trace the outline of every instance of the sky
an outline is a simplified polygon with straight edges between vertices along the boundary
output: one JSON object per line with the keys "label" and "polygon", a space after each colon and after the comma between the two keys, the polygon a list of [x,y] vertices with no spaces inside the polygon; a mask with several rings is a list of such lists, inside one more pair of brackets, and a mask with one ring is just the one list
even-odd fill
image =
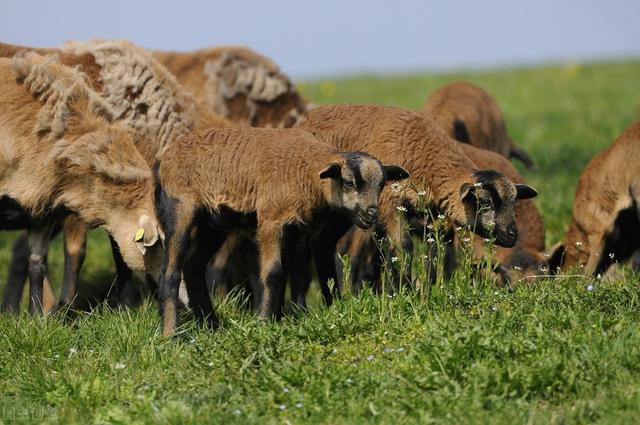
{"label": "sky", "polygon": [[56,46],[68,40],[87,40],[91,38],[124,38],[147,48],[170,50],[187,50],[224,44],[246,45],[271,58],[286,72],[296,78],[308,78],[365,72],[378,73],[486,68],[627,58],[640,58],[640,0],[478,0],[440,1],[422,0],[363,1],[333,0],[311,1],[296,0],[154,1],[119,0],[91,1],[0,0],[0,42],[42,47]]}

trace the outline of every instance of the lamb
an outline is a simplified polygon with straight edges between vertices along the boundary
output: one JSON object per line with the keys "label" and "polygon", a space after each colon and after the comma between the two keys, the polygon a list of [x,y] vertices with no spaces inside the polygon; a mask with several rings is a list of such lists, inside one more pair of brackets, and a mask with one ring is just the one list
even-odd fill
{"label": "lamb", "polygon": [[135,135],[113,122],[114,114],[110,107],[86,85],[84,78],[80,73],[33,53],[16,56],[13,60],[0,59],[0,134],[4,135],[0,140],[0,225],[2,230],[28,227],[30,297],[30,311],[35,312],[42,308],[42,284],[45,273],[45,261],[50,236],[56,223],[69,212],[74,212],[86,223],[104,228],[114,238],[127,265],[135,270],[155,271],[154,260],[159,254],[159,242],[162,236],[158,228],[153,206],[151,173],[149,167],[135,147]]}
{"label": "lamb", "polygon": [[[234,124],[216,115],[190,95],[163,66],[153,59],[149,53],[125,41],[96,41],[85,43],[75,42],[66,44],[60,49],[36,49],[55,54],[61,64],[79,68],[88,78],[90,83],[110,106],[115,118],[138,134],[136,146],[150,167],[153,163],[156,154],[164,145],[193,130],[219,126],[233,126]],[[70,305],[75,296],[77,276],[82,263],[86,241],[86,231],[82,222],[65,220],[65,278],[59,308]],[[17,310],[24,275],[11,275],[5,289],[3,305],[7,310]],[[119,273],[115,293],[117,294],[126,281],[126,272],[119,260],[119,253],[114,251]],[[0,56],[14,56],[22,47],[0,44]],[[12,269],[20,270],[15,264]]]}
{"label": "lamb", "polygon": [[[515,218],[518,229],[518,238],[514,246],[510,248],[498,246],[494,247],[494,263],[498,265],[500,282],[503,285],[530,276],[539,274],[546,263],[545,253],[545,238],[544,225],[540,214],[533,200],[528,199],[516,203],[515,212]],[[471,145],[461,144],[462,151],[473,163],[482,168],[490,168],[500,172],[515,183],[523,183],[523,178],[508,160],[503,157],[492,152],[474,147]],[[483,250],[483,241],[475,238],[473,242],[473,250],[476,258],[480,258],[484,255]]]}
{"label": "lamb", "polygon": [[[380,204],[380,221],[382,229],[410,257],[413,249],[410,236],[404,232],[408,218],[419,214],[417,207],[424,199],[437,214],[444,214],[455,225],[469,228],[482,237],[495,237],[498,245],[512,247],[516,243],[518,232],[514,216],[514,208],[517,200],[533,198],[538,194],[532,187],[522,184],[515,184],[501,174],[493,170],[478,170],[455,143],[429,118],[415,112],[399,108],[369,105],[335,105],[319,107],[311,111],[299,127],[311,132],[339,149],[366,151],[386,162],[396,163],[406,168],[412,175],[412,183],[418,187],[418,191],[403,190],[396,193],[388,188],[383,192]],[[328,240],[314,248],[315,262],[324,261],[317,269],[335,273],[335,246],[342,234],[335,233],[333,240]],[[319,276],[321,286],[326,285],[328,279],[338,276]],[[398,209],[406,213],[396,220]],[[404,274],[410,281],[410,267]]]}
{"label": "lamb", "polygon": [[452,137],[460,142],[470,144],[483,149],[494,151],[505,157],[518,159],[529,169],[534,169],[536,165],[527,153],[509,137],[500,107],[491,95],[480,87],[467,82],[454,82],[442,87],[431,94],[424,105],[423,112],[428,115]]}
{"label": "lamb", "polygon": [[[493,261],[500,285],[507,285],[515,280],[538,274],[545,265],[546,260],[544,256],[545,246],[544,226],[539,211],[531,199],[515,203],[515,218],[518,229],[518,239],[512,248],[495,246]],[[377,257],[379,249],[370,233],[354,228],[338,243],[338,252],[349,255],[351,259],[351,285],[355,292],[359,291],[364,281],[373,282],[375,289],[379,290],[380,264]],[[477,166],[484,169],[493,169],[502,173],[513,182],[522,183],[523,179],[510,162],[503,157],[490,151],[479,149],[467,144],[460,145],[465,155]],[[450,276],[455,266],[455,256],[449,243],[445,259],[445,274]],[[474,257],[480,260],[485,254],[483,239],[473,238],[472,245]],[[449,231],[445,239],[454,238],[453,244],[458,246],[461,242],[453,231]]]}
{"label": "lamb", "polygon": [[[285,266],[293,277],[303,277],[303,263],[282,261],[283,257],[307,235],[319,232],[330,212],[337,212],[363,228],[370,228],[378,217],[378,198],[386,181],[408,178],[408,173],[399,166],[383,165],[375,158],[360,152],[341,152],[329,146],[302,130],[245,128],[241,129],[216,129],[192,133],[165,148],[154,168],[156,183],[156,209],[166,236],[166,253],[162,262],[159,286],[159,298],[163,320],[163,335],[172,335],[175,329],[177,293],[181,270],[185,270],[190,295],[205,291],[204,274],[207,261],[223,242],[228,230],[241,226],[255,228],[259,251],[261,295],[258,311],[261,317],[268,317],[277,312],[282,295]],[[213,327],[217,322],[208,296],[199,296],[195,310],[197,317]],[[185,258],[192,232],[196,234],[192,256]]]}
{"label": "lamb", "polygon": [[563,243],[556,247],[549,260],[549,267],[552,272],[559,270],[566,271],[573,267],[579,267],[584,275],[604,275],[612,264],[619,261],[626,261],[640,246],[640,240],[637,235],[640,230],[639,206],[640,196],[640,148],[640,123],[635,123],[628,128],[606,149],[591,159],[581,174],[577,187],[571,222]]}
{"label": "lamb", "polygon": [[153,56],[171,71],[184,86],[216,113],[244,126],[267,127],[292,127],[306,114],[307,105],[287,76],[270,60],[247,48],[236,46],[222,46],[185,53],[154,51]]}

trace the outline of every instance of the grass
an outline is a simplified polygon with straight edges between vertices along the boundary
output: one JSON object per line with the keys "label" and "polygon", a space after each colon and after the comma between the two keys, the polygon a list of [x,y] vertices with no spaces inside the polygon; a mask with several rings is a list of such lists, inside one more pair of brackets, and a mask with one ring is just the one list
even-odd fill
{"label": "grass", "polygon": [[[185,315],[180,335],[172,341],[160,338],[156,306],[148,301],[141,308],[112,311],[102,306],[68,323],[58,317],[0,316],[0,421],[71,423],[406,423],[638,423],[640,417],[640,297],[637,276],[629,275],[616,283],[572,277],[546,281],[511,292],[486,285],[473,285],[460,274],[449,285],[437,286],[428,302],[418,293],[402,293],[390,299],[366,292],[356,297],[348,295],[329,309],[316,303],[308,314],[290,314],[278,323],[261,323],[242,308],[238,296],[217,303],[223,326],[213,334],[199,328]],[[484,85],[502,104],[510,132],[539,162],[539,171],[522,173],[540,192],[538,204],[545,220],[548,245],[561,239],[569,221],[575,185],[583,165],[640,115],[640,62],[629,62],[441,75],[365,76],[300,84],[304,94],[318,103],[356,102],[388,104],[420,109],[427,93],[450,80],[465,79]],[[93,231],[81,279],[82,287],[105,288],[115,274],[105,235]],[[0,282],[4,282],[14,233],[0,235]],[[54,282],[62,281],[61,241],[55,241],[50,260]]]}

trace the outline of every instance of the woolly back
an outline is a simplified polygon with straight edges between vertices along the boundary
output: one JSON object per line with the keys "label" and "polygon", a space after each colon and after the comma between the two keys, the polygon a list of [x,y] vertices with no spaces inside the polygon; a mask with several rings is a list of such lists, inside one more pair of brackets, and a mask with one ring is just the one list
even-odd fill
{"label": "woolly back", "polygon": [[55,55],[49,55],[45,57],[33,52],[21,52],[12,59],[12,67],[18,83],[23,85],[29,92],[43,104],[38,113],[34,130],[37,135],[42,136],[47,135],[54,140],[65,134],[73,117],[80,115],[84,118],[101,118],[110,123],[114,118],[114,112],[104,100],[88,87],[85,75],[75,69],[60,64]]}
{"label": "woolly back", "polygon": [[78,55],[90,53],[100,67],[100,82],[102,86],[102,96],[113,109],[117,120],[157,141],[159,148],[194,129],[198,118],[195,99],[178,83],[174,76],[144,50],[125,41],[109,41],[96,40],[88,42],[73,42],[65,44],[62,50]]}

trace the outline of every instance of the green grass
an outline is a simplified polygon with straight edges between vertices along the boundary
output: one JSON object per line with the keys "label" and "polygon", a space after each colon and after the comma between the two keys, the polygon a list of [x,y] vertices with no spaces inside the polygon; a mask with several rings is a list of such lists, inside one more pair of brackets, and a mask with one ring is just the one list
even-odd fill
{"label": "green grass", "polygon": [[[309,314],[290,314],[279,323],[261,323],[243,309],[237,297],[217,305],[223,326],[213,334],[199,328],[185,315],[179,337],[168,341],[159,336],[159,321],[154,303],[146,303],[142,308],[111,311],[103,307],[67,323],[58,317],[0,316],[0,422],[16,417],[22,422],[94,423],[370,423],[638,423],[640,416],[640,294],[637,275],[618,282],[590,282],[582,278],[564,278],[510,291],[473,285],[459,275],[450,284],[435,288],[429,301],[417,294],[400,294],[392,298],[364,294],[346,297],[329,309],[316,303]],[[486,87],[503,107],[510,132],[539,162],[539,171],[522,173],[540,192],[538,203],[545,220],[549,245],[561,239],[568,224],[576,181],[585,162],[640,116],[640,62],[631,62],[440,75],[368,76],[300,84],[304,95],[318,103],[379,103],[419,109],[430,91],[451,80],[466,79]],[[81,280],[83,287],[104,288],[115,273],[105,236],[93,231]],[[5,281],[13,233],[0,235],[0,283]],[[55,242],[50,258],[53,280],[60,283],[62,271],[60,240]]]}

